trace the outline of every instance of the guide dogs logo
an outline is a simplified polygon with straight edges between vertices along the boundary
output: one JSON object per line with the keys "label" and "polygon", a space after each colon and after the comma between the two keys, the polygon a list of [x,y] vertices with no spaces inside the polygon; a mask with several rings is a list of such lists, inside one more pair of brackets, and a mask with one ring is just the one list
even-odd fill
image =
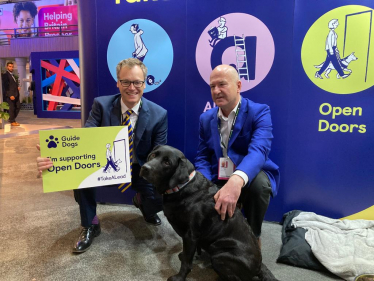
{"label": "guide dogs logo", "polygon": [[302,46],[301,55],[303,68],[307,75],[314,84],[326,91],[337,94],[351,94],[365,90],[374,85],[374,69],[369,67],[374,64],[373,55],[370,56],[370,47],[372,36],[371,30],[374,24],[372,20],[373,13],[373,9],[364,6],[354,5],[349,5],[334,9],[326,13],[317,20],[310,28],[305,36]]}
{"label": "guide dogs logo", "polygon": [[47,140],[46,138],[47,147],[50,148],[57,148],[57,144],[59,144],[58,138],[56,138],[52,135],[51,134]]}
{"label": "guide dogs logo", "polygon": [[200,37],[196,49],[196,63],[200,74],[205,82],[209,84],[210,72],[217,66],[221,64],[227,64],[232,66],[237,70],[242,83],[242,92],[245,92],[259,84],[268,74],[272,66],[274,58],[275,50],[273,38],[269,30],[263,22],[252,15],[241,13],[233,13],[223,15],[215,19],[205,28]]}

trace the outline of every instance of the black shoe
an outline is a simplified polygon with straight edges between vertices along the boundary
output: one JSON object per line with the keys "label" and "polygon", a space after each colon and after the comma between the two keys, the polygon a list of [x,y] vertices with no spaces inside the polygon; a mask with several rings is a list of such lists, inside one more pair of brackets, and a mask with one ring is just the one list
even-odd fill
{"label": "black shoe", "polygon": [[91,245],[93,241],[94,237],[100,236],[101,230],[100,224],[93,224],[89,227],[83,227],[83,228],[78,238],[78,239],[73,248],[73,252],[76,253],[82,253],[86,251]]}
{"label": "black shoe", "polygon": [[150,224],[157,226],[161,224],[161,220],[156,213],[152,216],[148,217],[145,216],[143,206],[141,203],[140,205],[137,199],[137,195],[135,195],[132,199],[132,201],[135,207],[137,207],[141,212],[145,221]]}
{"label": "black shoe", "polygon": [[148,223],[156,226],[161,225],[161,220],[157,214],[156,214],[148,218],[145,218],[144,216],[145,221]]}

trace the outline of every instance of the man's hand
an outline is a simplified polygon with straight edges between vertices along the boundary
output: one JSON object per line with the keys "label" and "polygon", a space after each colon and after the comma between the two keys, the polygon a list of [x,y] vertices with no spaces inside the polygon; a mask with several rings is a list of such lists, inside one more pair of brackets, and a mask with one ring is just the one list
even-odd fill
{"label": "man's hand", "polygon": [[[37,169],[38,171],[37,178],[41,178],[43,169],[44,170],[46,170],[52,167],[53,165],[52,159],[48,158],[37,157]],[[40,152],[40,146],[39,143],[36,147]]]}
{"label": "man's hand", "polygon": [[22,90],[21,89],[21,87],[18,87],[18,91]]}
{"label": "man's hand", "polygon": [[14,96],[10,96],[10,100],[15,100],[15,97]]}
{"label": "man's hand", "polygon": [[241,192],[241,188],[242,188],[244,184],[244,180],[240,176],[236,175],[232,175],[229,179],[227,183],[215,194],[214,198],[216,203],[215,208],[217,212],[221,215],[221,220],[224,220],[227,212],[230,218],[233,216],[236,206],[238,200]]}

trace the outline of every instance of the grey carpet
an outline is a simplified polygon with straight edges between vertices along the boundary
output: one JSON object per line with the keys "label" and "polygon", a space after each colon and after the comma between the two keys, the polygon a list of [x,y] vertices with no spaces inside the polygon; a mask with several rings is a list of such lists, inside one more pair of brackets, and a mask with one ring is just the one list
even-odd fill
{"label": "grey carpet", "polygon": [[[0,138],[0,280],[12,281],[37,280],[150,280],[166,280],[169,276],[177,273],[180,263],[177,255],[182,249],[181,240],[171,228],[163,214],[159,214],[163,222],[161,226],[157,227],[146,224],[138,210],[132,206],[122,205],[99,205],[98,210],[103,232],[95,240],[91,248],[85,253],[77,255],[71,253],[71,248],[80,231],[79,226],[79,211],[71,191],[43,194],[41,180],[36,178],[36,167],[35,160],[38,154],[35,146],[38,142],[38,135]],[[296,280],[300,281],[323,280],[341,280],[335,276],[276,263],[281,245],[281,225],[267,222],[263,225],[262,245],[263,261],[279,280]],[[217,280],[217,276],[211,267],[207,256],[203,254],[200,259],[195,259],[193,269],[187,280],[202,280],[206,281]],[[66,121],[61,121],[61,126],[66,126]]]}

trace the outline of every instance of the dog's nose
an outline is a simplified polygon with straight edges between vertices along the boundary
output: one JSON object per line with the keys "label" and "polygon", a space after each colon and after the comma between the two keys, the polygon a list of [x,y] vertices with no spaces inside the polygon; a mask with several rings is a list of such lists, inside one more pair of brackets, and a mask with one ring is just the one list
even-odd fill
{"label": "dog's nose", "polygon": [[149,172],[151,169],[151,168],[148,164],[144,164],[141,168],[140,172],[140,176],[142,177],[146,177],[149,173]]}

